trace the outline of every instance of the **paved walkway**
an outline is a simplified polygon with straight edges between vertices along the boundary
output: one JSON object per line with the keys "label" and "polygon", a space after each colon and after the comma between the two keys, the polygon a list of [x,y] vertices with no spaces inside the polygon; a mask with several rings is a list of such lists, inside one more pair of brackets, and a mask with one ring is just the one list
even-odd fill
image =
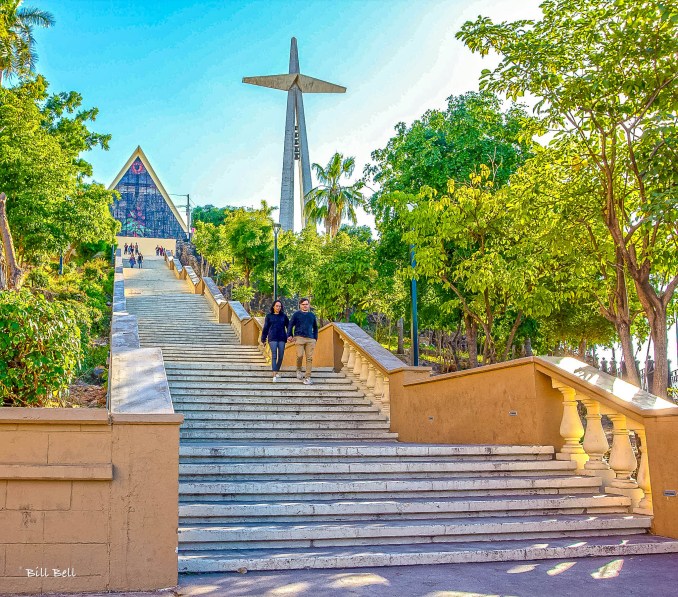
{"label": "paved walkway", "polygon": [[[184,597],[446,597],[643,597],[676,597],[678,593],[678,554],[613,558],[593,558],[512,563],[490,563],[357,569],[307,570],[280,572],[252,572],[244,574],[181,575],[178,589],[151,593],[108,593],[104,597],[173,597],[177,595]],[[85,594],[90,597],[102,594]]]}
{"label": "paved walkway", "polygon": [[597,558],[509,563],[491,563],[340,570],[315,570],[280,572],[254,572],[241,575],[221,575],[181,576],[178,592],[181,596],[280,597],[477,597],[503,596],[530,597],[630,597],[651,595],[655,597],[674,597],[678,595],[678,554]]}

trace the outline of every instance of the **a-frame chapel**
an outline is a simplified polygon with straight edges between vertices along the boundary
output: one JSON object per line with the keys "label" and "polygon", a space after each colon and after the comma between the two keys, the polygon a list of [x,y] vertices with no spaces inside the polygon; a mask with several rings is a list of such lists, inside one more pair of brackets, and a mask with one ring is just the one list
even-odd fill
{"label": "a-frame chapel", "polygon": [[119,247],[126,242],[135,242],[144,247],[144,251],[148,253],[153,244],[174,250],[176,240],[186,239],[188,232],[187,225],[171,199],[140,146],[138,146],[108,188],[118,190],[120,198],[115,200],[112,209],[113,217],[119,221],[122,227],[118,235]]}

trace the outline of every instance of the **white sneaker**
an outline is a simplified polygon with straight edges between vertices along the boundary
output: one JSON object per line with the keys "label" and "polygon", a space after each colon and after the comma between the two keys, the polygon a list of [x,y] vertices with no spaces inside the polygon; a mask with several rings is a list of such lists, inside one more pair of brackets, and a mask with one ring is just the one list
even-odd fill
{"label": "white sneaker", "polygon": [[276,375],[274,375],[272,379],[272,380],[274,383],[278,381],[278,376]]}
{"label": "white sneaker", "polygon": [[299,369],[296,373],[296,376],[298,380],[302,380],[303,379],[303,375],[301,371]]}
{"label": "white sneaker", "polygon": [[303,382],[305,386],[306,385],[312,385],[313,383],[311,379],[312,378],[305,378]]}

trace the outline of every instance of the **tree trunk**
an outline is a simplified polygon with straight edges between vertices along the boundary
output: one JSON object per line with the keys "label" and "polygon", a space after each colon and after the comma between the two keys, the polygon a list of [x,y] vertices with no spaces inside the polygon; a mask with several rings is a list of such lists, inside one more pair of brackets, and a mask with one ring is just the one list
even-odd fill
{"label": "tree trunk", "polygon": [[624,362],[627,380],[630,384],[640,387],[641,385],[640,377],[636,366],[630,327],[627,323],[621,322],[617,327],[617,332],[620,338],[622,350],[622,357]]}
{"label": "tree trunk", "polygon": [[6,267],[4,258],[3,243],[0,237],[0,291],[8,289],[7,288]]}
{"label": "tree trunk", "polygon": [[398,341],[397,350],[397,354],[404,354],[404,321],[402,317],[398,319],[397,324]]}
{"label": "tree trunk", "polygon": [[469,357],[469,368],[476,368],[478,365],[477,340],[477,324],[471,317],[467,316],[465,319],[466,334]]}
{"label": "tree trunk", "polygon": [[648,388],[654,395],[666,398],[668,394],[668,378],[669,374],[668,367],[668,345],[667,332],[666,313],[665,309],[662,315],[661,311],[657,313],[654,323],[651,327],[651,332],[654,345],[654,375],[652,387]]}
{"label": "tree trunk", "polygon": [[8,270],[6,282],[6,286],[10,289],[19,289],[22,282],[23,272],[17,263],[12,237],[6,212],[6,204],[7,198],[4,192],[0,194],[0,237],[3,247],[5,260]]}
{"label": "tree trunk", "polygon": [[522,318],[522,311],[519,311],[508,337],[506,347],[503,356],[502,360],[504,361],[508,360],[508,356],[514,341],[515,335],[521,322]]}

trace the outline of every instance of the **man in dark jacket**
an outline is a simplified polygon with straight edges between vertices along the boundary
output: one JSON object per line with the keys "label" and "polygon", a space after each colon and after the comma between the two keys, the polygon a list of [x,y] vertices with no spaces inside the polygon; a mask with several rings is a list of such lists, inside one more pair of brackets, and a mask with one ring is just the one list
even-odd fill
{"label": "man in dark jacket", "polygon": [[311,385],[312,358],[318,334],[318,327],[315,314],[310,311],[310,302],[308,298],[302,298],[299,302],[300,309],[294,313],[289,323],[288,336],[288,341],[294,341],[297,348],[297,358],[296,362],[297,372],[297,378],[302,379],[301,367],[305,353],[306,360],[304,384]]}

